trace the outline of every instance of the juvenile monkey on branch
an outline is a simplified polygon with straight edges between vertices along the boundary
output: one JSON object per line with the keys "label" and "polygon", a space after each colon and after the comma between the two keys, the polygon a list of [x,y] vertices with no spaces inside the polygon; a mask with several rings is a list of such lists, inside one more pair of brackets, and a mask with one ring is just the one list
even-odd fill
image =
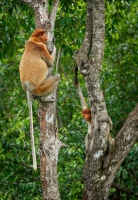
{"label": "juvenile monkey on branch", "polygon": [[85,141],[86,151],[88,147],[88,141],[89,135],[91,132],[91,126],[92,128],[91,121],[91,111],[87,106],[85,99],[82,92],[81,88],[79,84],[78,77],[78,68],[76,65],[75,70],[75,84],[77,88],[81,104],[81,106],[83,110],[81,112],[82,115],[86,122],[87,122],[88,126],[88,134],[86,134]]}
{"label": "juvenile monkey on branch", "polygon": [[[98,123],[97,120],[101,122],[104,121],[105,121],[110,124],[112,124],[111,119],[109,118],[104,118],[100,119],[100,118],[98,119],[94,117],[93,119],[94,123],[93,130],[94,128],[92,138],[91,137],[91,142],[89,141],[89,137],[91,133],[92,125],[91,118],[92,120],[92,115],[91,111],[87,106],[86,102],[81,89],[79,84],[78,77],[78,68],[76,65],[75,70],[75,84],[78,90],[79,97],[80,97],[81,106],[83,110],[81,112],[83,117],[87,123],[88,125],[88,134],[86,134],[85,141],[86,151],[88,147],[88,143],[92,149],[93,144],[96,131],[98,127]],[[113,137],[112,139],[109,133],[108,140],[108,152],[109,156],[107,157],[110,157],[110,155],[113,151],[115,147],[115,142]],[[112,127],[111,128],[112,130]]]}
{"label": "juvenile monkey on branch", "polygon": [[80,99],[82,109],[83,109],[81,113],[82,113],[83,118],[85,119],[88,124],[90,124],[91,120],[91,111],[87,106],[86,102],[81,89],[79,84],[78,77],[78,68],[76,65],[75,70],[75,84],[78,90],[78,92]]}
{"label": "juvenile monkey on branch", "polygon": [[37,166],[35,148],[34,142],[33,123],[32,105],[32,101],[33,95],[40,96],[40,97],[45,96],[47,96],[53,92],[58,85],[60,79],[60,75],[58,74],[54,76],[47,79],[48,72],[48,68],[52,68],[55,59],[56,53],[56,49],[55,47],[51,56],[47,49],[46,44],[48,38],[47,38],[45,30],[41,29],[36,29],[32,34],[27,42],[25,46],[25,50],[21,59],[19,68],[20,76],[21,83],[24,90],[27,94],[28,104],[29,108],[30,122],[30,131],[32,148],[33,166],[33,167],[36,172]]}

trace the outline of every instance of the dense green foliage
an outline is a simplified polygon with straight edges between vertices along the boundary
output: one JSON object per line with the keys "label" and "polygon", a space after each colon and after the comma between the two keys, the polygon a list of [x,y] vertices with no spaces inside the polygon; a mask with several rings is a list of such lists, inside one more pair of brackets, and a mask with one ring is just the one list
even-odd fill
{"label": "dense green foliage", "polygon": [[[29,122],[26,96],[21,87],[18,69],[19,63],[24,47],[25,42],[35,27],[34,15],[32,10],[25,4],[18,0],[4,0],[0,5],[1,33],[0,45],[1,47],[0,56],[1,60],[0,65],[0,157],[0,200],[15,199],[31,200],[33,199],[38,200],[42,199],[41,182],[40,184],[39,169],[35,174],[31,167],[32,162],[31,153],[29,129]],[[58,98],[58,118],[60,139],[70,147],[68,148],[60,149],[58,171],[58,177],[61,195],[61,199],[72,200],[80,200],[83,192],[82,174],[85,157],[84,139],[87,131],[87,126],[80,113],[81,109],[79,99],[74,86],[74,69],[75,63],[73,59],[74,51],[80,47],[83,40],[85,29],[85,22],[86,2],[82,0],[76,1],[62,1],[58,10],[55,30],[56,44],[57,50],[61,48],[61,55],[59,71],[62,77],[59,87]],[[136,0],[120,1],[111,1],[106,1],[106,27],[105,50],[105,56],[101,78],[101,84],[105,97],[109,114],[113,121],[113,129],[112,134],[115,135],[122,125],[128,114],[134,107],[138,101],[138,71],[137,48],[138,12],[138,4]],[[138,164],[137,154],[138,150],[137,143],[129,153],[119,170],[116,176],[116,182],[134,191],[131,195],[112,188],[110,199],[115,199],[115,196],[120,195],[121,200],[129,199],[136,200],[135,194],[138,189],[136,184],[138,175],[138,170],[136,171]],[[37,150],[39,146],[39,123],[37,115],[38,103],[35,99],[33,106],[34,108],[34,124]],[[81,75],[79,76],[85,97],[87,98],[87,93]]]}

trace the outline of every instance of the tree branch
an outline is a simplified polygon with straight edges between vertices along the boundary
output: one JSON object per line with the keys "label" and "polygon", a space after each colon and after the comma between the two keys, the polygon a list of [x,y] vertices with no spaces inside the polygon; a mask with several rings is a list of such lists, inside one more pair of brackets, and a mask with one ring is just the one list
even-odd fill
{"label": "tree branch", "polygon": [[93,2],[90,0],[88,0],[87,3],[87,8],[86,23],[86,28],[84,40],[83,45],[82,43],[82,48],[88,58],[88,53],[90,53],[90,48],[92,48],[92,43],[93,29],[92,30],[93,24]]}
{"label": "tree branch", "polygon": [[38,0],[40,1],[34,0],[21,0],[27,3],[28,5],[32,7],[35,12],[36,26],[38,28],[42,28],[48,30],[50,26],[50,24],[48,16],[48,0]]}
{"label": "tree branch", "polygon": [[127,170],[130,176],[133,180],[135,183],[136,184],[138,185],[138,180],[134,170],[130,169],[128,170]]}
{"label": "tree branch", "polygon": [[[57,100],[56,102],[57,98],[57,89],[55,89],[54,94],[54,101],[55,99],[54,104],[54,122],[56,125],[57,113],[56,109],[57,105]],[[58,52],[57,60],[56,65],[56,73],[55,74],[59,73],[58,72],[58,70],[60,62],[61,48],[60,48]]]}
{"label": "tree branch", "polygon": [[92,16],[93,8],[93,1],[89,0],[87,2],[87,7],[86,22],[86,27],[84,40],[81,48],[80,49],[80,50],[75,52],[75,58],[79,67],[80,67],[80,69],[83,64],[83,62],[87,60],[88,58],[89,52],[90,54],[90,50],[92,47],[92,35],[93,27],[92,29],[93,25],[93,17],[92,19],[93,15]]}
{"label": "tree branch", "polygon": [[129,194],[134,194],[134,191],[132,190],[130,190],[124,186],[123,186],[119,184],[114,181],[112,184],[112,187],[117,188],[119,190]]}
{"label": "tree branch", "polygon": [[50,14],[51,28],[52,33],[53,32],[55,24],[56,16],[58,6],[59,2],[59,0],[55,0],[53,1],[52,10]]}
{"label": "tree branch", "polygon": [[126,120],[122,128],[117,135],[115,139],[115,148],[110,157],[106,156],[104,160],[104,164],[105,168],[108,166],[107,170],[106,168],[105,171],[105,173],[108,178],[108,185],[110,185],[114,179],[116,173],[120,165],[121,165],[125,158],[127,154],[138,138],[138,103],[135,108],[133,110],[129,115]]}
{"label": "tree branch", "polygon": [[[114,151],[110,159],[111,166],[114,165],[114,168],[118,167],[123,161],[125,157],[138,138],[138,104],[137,104],[133,111],[129,114],[122,128],[117,135],[115,139],[115,142],[116,146]],[[116,161],[116,165],[115,163]]]}
{"label": "tree branch", "polygon": [[56,66],[56,73],[55,74],[59,73],[58,72],[59,67],[60,63],[61,50],[61,48],[59,48],[57,59]]}
{"label": "tree branch", "polygon": [[87,107],[87,105],[84,97],[81,89],[79,83],[78,83],[77,87],[79,96],[80,98],[81,105],[82,109],[86,109]]}

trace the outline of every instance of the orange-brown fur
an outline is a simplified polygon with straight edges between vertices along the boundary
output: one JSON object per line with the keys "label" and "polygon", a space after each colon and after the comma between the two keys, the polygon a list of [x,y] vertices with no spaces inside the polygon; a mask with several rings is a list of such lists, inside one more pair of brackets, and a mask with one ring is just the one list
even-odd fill
{"label": "orange-brown fur", "polygon": [[82,115],[85,120],[91,122],[91,110],[88,108],[86,108],[82,110]]}
{"label": "orange-brown fur", "polygon": [[47,95],[54,90],[58,83],[60,78],[59,75],[55,75],[55,76],[51,78],[46,80],[46,78],[48,74],[48,67],[49,67],[53,66],[54,58],[49,53],[45,44],[47,41],[47,37],[45,31],[42,29],[36,29],[32,34],[30,38],[27,42],[25,46],[25,50],[22,57],[19,70],[20,70],[20,77],[22,84],[23,89],[26,91],[27,89],[32,93],[38,96],[40,96]]}
{"label": "orange-brown fur", "polygon": [[48,51],[46,45],[47,39],[48,39],[44,30],[42,29],[36,29],[32,34],[27,42],[25,46],[25,50],[23,54],[22,58],[20,62],[20,67],[19,67],[21,83],[23,88],[27,94],[28,103],[30,120],[30,131],[32,148],[33,166],[34,170],[38,169],[37,168],[36,156],[35,149],[34,141],[33,124],[32,103],[32,94],[39,96],[48,96],[57,87],[60,77],[58,74],[46,80],[48,73],[48,68],[53,66],[54,59],[55,59],[56,50],[55,48],[51,56],[49,52]]}

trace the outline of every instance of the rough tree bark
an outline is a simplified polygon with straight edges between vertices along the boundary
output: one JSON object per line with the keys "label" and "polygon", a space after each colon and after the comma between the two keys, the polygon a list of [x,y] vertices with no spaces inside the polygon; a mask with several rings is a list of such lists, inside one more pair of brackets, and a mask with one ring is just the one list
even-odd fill
{"label": "rough tree bark", "polygon": [[[60,200],[60,195],[58,187],[57,174],[57,167],[58,155],[60,147],[65,145],[58,139],[58,130],[56,124],[56,116],[55,118],[56,112],[56,96],[57,95],[53,94],[49,96],[51,97],[45,98],[41,98],[42,102],[40,102],[39,110],[40,124],[40,150],[39,148],[40,156],[40,171],[42,184],[43,198],[45,200]],[[25,2],[34,9],[36,22],[36,28],[42,28],[46,30],[48,38],[48,50],[51,52],[53,48],[54,28],[56,16],[57,9],[59,1],[60,0],[53,0],[52,10],[49,14],[48,10],[48,6],[49,6],[48,0],[21,0]],[[49,75],[52,74],[50,70]]]}
{"label": "rough tree bark", "polygon": [[[86,139],[86,157],[83,176],[85,186],[84,191],[83,200],[107,200],[108,198],[109,190],[119,167],[132,146],[138,137],[138,104],[128,117],[124,125],[115,138],[115,148],[112,154],[109,150],[110,144],[110,131],[112,127],[112,123],[108,115],[103,94],[100,88],[100,73],[102,65],[104,46],[104,34],[105,28],[104,15],[105,11],[104,4],[104,0],[87,0],[87,12],[86,31],[84,41],[80,50],[74,54],[78,66],[84,78],[88,92],[88,98],[92,115],[91,126],[89,129]],[[57,175],[56,177],[58,154],[60,147],[64,145],[58,140],[58,134],[54,114],[55,105],[51,97],[48,101],[40,103],[40,108],[39,112],[40,116],[40,144],[41,176],[43,192],[43,198],[46,200],[59,200],[60,196],[58,188]],[[54,27],[57,8],[59,0],[53,0],[53,4],[51,13],[48,13],[48,0],[22,0],[30,5],[35,10],[36,27],[41,27],[47,30],[49,41],[49,50],[52,51],[53,45]]]}
{"label": "rough tree bark", "polygon": [[122,162],[132,146],[135,142],[138,137],[138,104],[136,107],[131,113],[128,117],[124,125],[117,135],[115,139],[115,148],[111,150],[114,152],[109,151],[110,147],[110,131],[112,127],[112,123],[108,115],[104,98],[103,94],[100,88],[100,72],[101,70],[104,51],[104,43],[105,21],[104,12],[105,14],[104,0],[87,0],[87,14],[86,29],[84,41],[80,50],[75,53],[75,57],[78,67],[84,78],[86,84],[92,117],[91,124],[91,131],[90,128],[86,137],[86,157],[83,174],[84,182],[84,191],[83,200],[108,200],[109,190],[114,179],[117,171]]}

